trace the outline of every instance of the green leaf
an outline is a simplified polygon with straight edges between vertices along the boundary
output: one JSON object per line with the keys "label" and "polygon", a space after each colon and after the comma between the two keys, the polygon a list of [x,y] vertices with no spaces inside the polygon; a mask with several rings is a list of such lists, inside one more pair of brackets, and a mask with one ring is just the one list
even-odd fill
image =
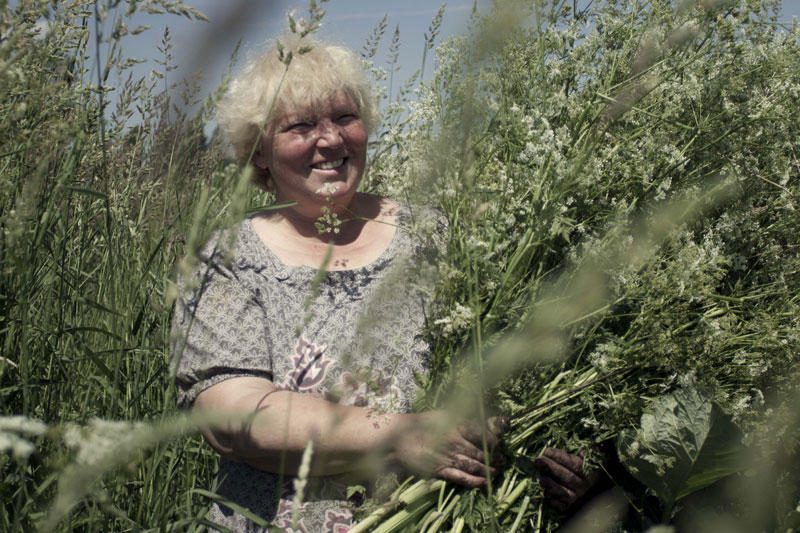
{"label": "green leaf", "polygon": [[641,418],[641,427],[634,432],[622,433],[619,443],[620,455],[624,464],[631,474],[653,491],[665,504],[665,515],[669,515],[675,503],[686,496],[704,488],[723,478],[743,469],[742,456],[742,433],[730,417],[690,385],[654,401]]}
{"label": "green leaf", "polygon": [[364,497],[366,496],[366,488],[361,485],[353,485],[348,487],[346,493],[346,497],[348,500],[357,495]]}

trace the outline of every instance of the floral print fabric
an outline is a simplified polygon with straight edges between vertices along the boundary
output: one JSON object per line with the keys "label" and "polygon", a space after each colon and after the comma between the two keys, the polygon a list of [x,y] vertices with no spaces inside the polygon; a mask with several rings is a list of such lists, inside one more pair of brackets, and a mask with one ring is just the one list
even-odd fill
{"label": "floral print fabric", "polygon": [[[369,408],[379,413],[408,411],[417,389],[415,376],[426,371],[428,347],[421,336],[424,323],[423,304],[429,296],[429,286],[418,273],[407,277],[407,268],[418,268],[427,251],[407,230],[408,213],[404,210],[394,237],[383,254],[370,265],[358,269],[328,272],[314,288],[315,268],[284,266],[260,240],[248,218],[235,229],[210,241],[203,253],[201,266],[190,279],[184,279],[173,322],[173,345],[180,404],[188,408],[201,391],[221,381],[241,376],[261,376],[287,390],[318,395],[332,401]],[[346,531],[352,522],[352,505],[346,499],[347,480],[336,476],[309,478],[298,519],[292,523],[293,480],[220,457],[216,491],[225,498],[286,531]],[[225,506],[214,503],[209,519],[236,531],[263,531],[261,527]]]}

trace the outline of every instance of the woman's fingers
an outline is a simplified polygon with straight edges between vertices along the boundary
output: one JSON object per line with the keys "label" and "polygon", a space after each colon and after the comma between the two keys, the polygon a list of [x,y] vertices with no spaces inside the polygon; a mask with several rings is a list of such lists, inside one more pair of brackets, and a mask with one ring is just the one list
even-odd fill
{"label": "woman's fingers", "polygon": [[492,450],[499,444],[500,436],[507,429],[508,423],[505,417],[491,417],[486,422],[485,426],[475,421],[467,421],[458,426],[458,430],[462,437],[482,449],[484,438],[489,449]]}
{"label": "woman's fingers", "polygon": [[583,460],[582,456],[569,453],[563,450],[554,448],[547,448],[543,451],[542,456],[546,457],[559,464],[569,469],[576,474],[583,475]]}
{"label": "woman's fingers", "polygon": [[547,496],[553,498],[560,500],[566,503],[572,502],[578,498],[578,496],[574,490],[553,479],[548,476],[540,476],[540,482],[544,489]]}
{"label": "woman's fingers", "polygon": [[548,501],[554,507],[563,511],[572,506],[588,492],[600,478],[600,472],[584,473],[584,462],[582,457],[557,449],[549,448],[544,451],[542,455],[533,462],[540,474],[540,481]]}
{"label": "woman's fingers", "polygon": [[[451,441],[451,446],[450,451],[467,456],[483,464],[486,459],[482,445],[476,445],[460,437]],[[490,462],[492,461],[493,446],[489,446]]]}
{"label": "woman's fingers", "polygon": [[575,492],[546,476],[541,476],[539,481],[543,488],[545,493],[546,503],[560,511],[564,511],[574,504],[579,498]]}
{"label": "woman's fingers", "polygon": [[538,458],[534,461],[534,465],[541,474],[548,477],[575,492],[579,491],[586,481],[582,474],[577,474],[571,469],[562,465],[561,463],[555,461],[549,457],[543,456]]}
{"label": "woman's fingers", "polygon": [[466,456],[458,454],[453,454],[448,457],[446,466],[454,468],[473,475],[484,477],[489,473],[494,474],[495,470],[491,467],[488,467],[482,462]]}
{"label": "woman's fingers", "polygon": [[[465,421],[457,427],[458,433],[466,440],[475,445],[482,445],[484,432],[479,423],[472,421]],[[490,432],[486,432],[487,438]]]}
{"label": "woman's fingers", "polygon": [[438,477],[462,485],[469,487],[475,487],[484,485],[488,476],[496,473],[495,469],[487,466],[482,462],[461,454],[453,453],[441,458],[441,466],[433,473]]}
{"label": "woman's fingers", "polygon": [[418,473],[431,474],[451,482],[470,487],[484,486],[488,477],[495,474],[496,470],[492,467],[485,464],[483,451],[461,435],[460,431],[451,429],[449,433],[441,434],[429,431],[416,431],[400,436],[395,453],[398,460],[409,469]]}
{"label": "woman's fingers", "polygon": [[486,482],[486,478],[468,473],[453,467],[442,467],[435,472],[435,475],[441,479],[460,485],[471,488],[482,487]]}

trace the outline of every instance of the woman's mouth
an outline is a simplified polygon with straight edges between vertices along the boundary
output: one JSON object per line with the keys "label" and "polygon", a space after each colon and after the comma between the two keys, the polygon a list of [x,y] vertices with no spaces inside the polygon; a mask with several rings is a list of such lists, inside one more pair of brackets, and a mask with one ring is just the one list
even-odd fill
{"label": "woman's mouth", "polygon": [[336,169],[343,165],[346,159],[347,158],[343,158],[331,161],[326,161],[314,164],[311,165],[313,169],[322,170],[331,170]]}

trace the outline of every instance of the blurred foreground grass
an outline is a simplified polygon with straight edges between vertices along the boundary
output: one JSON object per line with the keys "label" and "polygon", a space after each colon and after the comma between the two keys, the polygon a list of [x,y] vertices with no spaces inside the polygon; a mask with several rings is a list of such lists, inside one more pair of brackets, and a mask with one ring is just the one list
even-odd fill
{"label": "blurred foreground grass", "polygon": [[[689,530],[787,530],[798,525],[796,376],[798,359],[798,142],[800,131],[800,29],[777,27],[768,2],[648,2],[595,2],[591,9],[575,12],[571,2],[498,2],[486,17],[475,17],[471,35],[437,47],[437,71],[431,82],[405,84],[385,109],[365,187],[414,204],[434,202],[448,218],[447,246],[431,320],[432,370],[419,406],[452,405],[503,410],[513,416],[507,443],[511,464],[490,491],[457,491],[441,483],[411,482],[382,506],[365,509],[366,525],[383,529],[552,530],[562,519],[542,506],[529,463],[545,445],[585,451],[598,464],[597,444],[611,441],[635,483],[591,508],[575,529],[601,530],[619,522],[636,531],[667,521]],[[105,39],[99,65],[90,46],[95,17],[124,21],[127,9],[154,8],[193,18],[199,15],[175,2],[127,3],[23,1],[1,5],[0,28],[0,344],[1,448],[1,530],[29,530],[39,525],[90,531],[203,528],[215,457],[194,433],[199,422],[176,417],[168,354],[171,292],[176,269],[186,268],[209,234],[270,199],[249,189],[219,140],[202,135],[217,94],[200,103],[191,87],[162,88],[170,66],[165,56],[161,75],[121,83],[115,110],[105,111],[110,79],[125,79],[124,26]],[[432,54],[437,20],[433,21],[425,48]],[[47,17],[48,32],[37,34],[41,17]],[[735,463],[724,453],[739,448]]]}

